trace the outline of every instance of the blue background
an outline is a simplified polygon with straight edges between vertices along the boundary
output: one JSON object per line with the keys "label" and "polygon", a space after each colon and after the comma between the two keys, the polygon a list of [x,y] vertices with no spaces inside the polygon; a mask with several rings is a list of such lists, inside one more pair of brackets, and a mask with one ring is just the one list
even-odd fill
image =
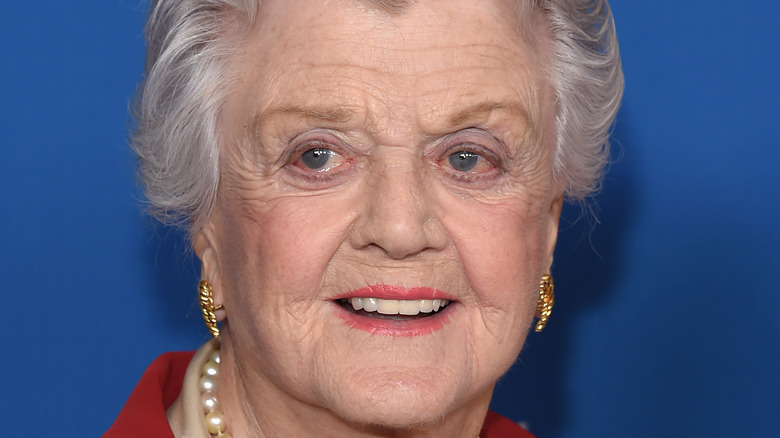
{"label": "blue background", "polygon": [[[493,408],[517,420],[527,420],[538,437],[771,437],[780,426],[780,324],[779,137],[780,3],[711,1],[659,2],[613,0],[628,87],[615,131],[615,160],[595,204],[598,225],[570,206],[565,211],[554,270],[558,300],[549,327],[541,334],[531,334],[519,361],[498,385]],[[138,0],[8,2],[0,16],[0,123],[2,200],[0,262],[3,296],[3,435],[98,437],[111,423],[145,367],[163,351],[194,348],[207,338],[194,300],[198,268],[180,233],[160,227],[142,214],[134,174],[134,159],[127,146],[129,104],[142,71],[144,7]]]}

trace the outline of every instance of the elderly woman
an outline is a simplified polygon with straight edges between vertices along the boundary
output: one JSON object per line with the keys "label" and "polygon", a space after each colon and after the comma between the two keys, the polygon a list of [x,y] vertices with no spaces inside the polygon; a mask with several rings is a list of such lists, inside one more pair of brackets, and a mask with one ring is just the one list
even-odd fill
{"label": "elderly woman", "polygon": [[536,313],[538,331],[546,324],[553,302],[550,271],[563,198],[583,198],[597,186],[607,153],[607,134],[621,98],[622,76],[612,20],[606,1],[554,0],[381,0],[158,0],[152,4],[148,28],[149,54],[134,140],[149,201],[161,219],[186,223],[202,267],[199,293],[207,325],[215,338],[194,354],[167,354],[150,367],[106,437],[515,437],[531,436],[512,422],[487,411],[495,384],[517,358]]}

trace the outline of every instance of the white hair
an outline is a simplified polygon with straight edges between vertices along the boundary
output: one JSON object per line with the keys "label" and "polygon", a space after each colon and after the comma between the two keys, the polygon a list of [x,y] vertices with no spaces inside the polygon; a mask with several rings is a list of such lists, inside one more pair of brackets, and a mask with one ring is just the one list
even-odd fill
{"label": "white hair", "polygon": [[609,157],[609,133],[622,99],[624,82],[613,18],[607,0],[541,0],[541,8],[546,12],[553,40],[553,51],[547,78],[554,90],[557,102],[556,127],[556,149],[554,167],[556,180],[565,188],[566,195],[571,199],[582,199],[598,189]]}
{"label": "white hair", "polygon": [[[152,214],[165,223],[189,226],[190,231],[197,231],[210,216],[215,201],[219,179],[219,143],[217,121],[231,84],[230,72],[225,71],[226,60],[231,54],[230,38],[226,36],[228,27],[240,22],[248,25],[254,22],[259,0],[153,0],[146,29],[148,51],[145,78],[140,88],[134,111],[137,123],[132,142],[139,159],[139,174],[144,185]],[[556,146],[554,166],[555,178],[570,199],[582,199],[598,189],[609,154],[608,136],[622,97],[623,79],[613,19],[606,0],[517,0],[545,12],[552,38],[552,51],[547,72],[547,80],[553,87],[556,100]],[[392,12],[402,9],[409,0],[374,0],[376,5]]]}

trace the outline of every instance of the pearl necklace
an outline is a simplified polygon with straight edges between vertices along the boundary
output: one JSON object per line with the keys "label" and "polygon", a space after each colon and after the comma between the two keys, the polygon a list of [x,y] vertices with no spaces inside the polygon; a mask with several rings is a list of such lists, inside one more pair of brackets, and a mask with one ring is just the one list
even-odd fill
{"label": "pearl necklace", "polygon": [[208,432],[212,437],[225,438],[232,438],[231,434],[225,433],[226,425],[223,414],[220,411],[220,404],[216,394],[218,387],[218,379],[220,360],[219,344],[217,340],[215,350],[210,357],[202,367],[200,382],[201,402],[205,415],[205,420]]}

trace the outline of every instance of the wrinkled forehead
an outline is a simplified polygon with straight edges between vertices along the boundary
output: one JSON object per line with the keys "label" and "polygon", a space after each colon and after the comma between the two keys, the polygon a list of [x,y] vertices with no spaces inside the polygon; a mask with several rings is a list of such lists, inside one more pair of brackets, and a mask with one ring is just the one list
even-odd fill
{"label": "wrinkled forehead", "polygon": [[535,54],[543,44],[539,43],[546,33],[545,24],[538,10],[525,0],[335,0],[323,1],[319,0],[266,0],[261,2],[247,41],[263,40],[270,52],[278,49],[283,52],[297,47],[321,43],[333,45],[368,44],[389,50],[400,49],[409,53],[437,45],[444,49],[454,49],[467,45],[502,46],[506,50],[528,49]]}
{"label": "wrinkled forehead", "polygon": [[307,0],[292,2],[279,0],[263,2],[253,26],[244,36],[234,68],[239,72],[240,93],[252,118],[261,119],[264,113],[290,107],[332,107],[359,114],[363,108],[372,113],[394,113],[386,108],[411,108],[417,115],[452,119],[452,115],[460,109],[491,102],[524,105],[529,121],[536,118],[542,66],[538,46],[523,28],[526,17],[515,6],[519,2],[493,1],[434,0],[397,3],[390,9],[378,2],[363,0],[339,0],[329,1]]}

